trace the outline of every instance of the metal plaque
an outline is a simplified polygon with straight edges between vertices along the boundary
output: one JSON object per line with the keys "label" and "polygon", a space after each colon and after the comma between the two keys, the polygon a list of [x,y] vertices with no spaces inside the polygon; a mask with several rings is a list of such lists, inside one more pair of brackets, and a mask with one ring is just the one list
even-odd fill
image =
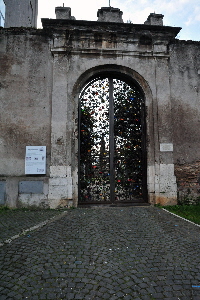
{"label": "metal plaque", "polygon": [[19,193],[22,194],[22,193],[29,194],[42,194],[43,192],[43,181],[22,181],[20,182],[19,183]]}
{"label": "metal plaque", "polygon": [[0,181],[0,205],[4,205],[5,204],[5,200],[6,186],[6,182],[4,181]]}

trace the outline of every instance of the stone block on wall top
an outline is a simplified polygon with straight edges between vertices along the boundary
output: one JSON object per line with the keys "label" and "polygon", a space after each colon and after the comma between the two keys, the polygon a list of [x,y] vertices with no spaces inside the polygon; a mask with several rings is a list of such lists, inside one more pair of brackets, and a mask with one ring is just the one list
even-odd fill
{"label": "stone block on wall top", "polygon": [[112,22],[123,23],[123,21],[122,17],[123,13],[120,9],[111,7],[102,7],[102,8],[98,10],[97,15],[99,23],[100,22]]}
{"label": "stone block on wall top", "polygon": [[56,7],[55,10],[56,15],[56,19],[74,20],[75,20],[75,17],[71,16],[71,8],[69,7]]}

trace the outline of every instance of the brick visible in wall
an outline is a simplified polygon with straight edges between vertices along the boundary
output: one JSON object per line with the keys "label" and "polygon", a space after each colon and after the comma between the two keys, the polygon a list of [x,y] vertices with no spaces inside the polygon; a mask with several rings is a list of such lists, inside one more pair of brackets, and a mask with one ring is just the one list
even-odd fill
{"label": "brick visible in wall", "polygon": [[197,161],[190,164],[179,165],[175,165],[175,173],[177,180],[178,192],[182,194],[190,194],[198,196],[200,196],[200,161]]}

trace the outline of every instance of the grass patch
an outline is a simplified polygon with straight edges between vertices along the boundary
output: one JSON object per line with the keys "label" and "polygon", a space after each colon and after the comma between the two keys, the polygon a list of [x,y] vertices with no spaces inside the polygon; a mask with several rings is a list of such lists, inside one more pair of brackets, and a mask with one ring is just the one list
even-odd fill
{"label": "grass patch", "polygon": [[3,206],[1,206],[0,204],[0,213],[3,212],[9,211],[9,208],[6,206],[1,205]]}
{"label": "grass patch", "polygon": [[163,207],[167,210],[173,213],[191,221],[195,223],[200,225],[200,204],[196,204],[198,205],[183,205],[167,206]]}

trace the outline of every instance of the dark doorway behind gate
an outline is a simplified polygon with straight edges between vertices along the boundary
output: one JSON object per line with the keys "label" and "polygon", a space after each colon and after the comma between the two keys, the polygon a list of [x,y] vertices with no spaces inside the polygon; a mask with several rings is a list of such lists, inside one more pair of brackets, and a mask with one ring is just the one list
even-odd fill
{"label": "dark doorway behind gate", "polygon": [[146,191],[147,187],[146,180],[146,165],[145,128],[145,110],[144,97],[141,91],[136,85],[111,77],[105,78],[96,78],[88,83],[81,92],[80,97],[79,126],[79,204],[128,203],[133,203],[144,202],[146,199]]}

